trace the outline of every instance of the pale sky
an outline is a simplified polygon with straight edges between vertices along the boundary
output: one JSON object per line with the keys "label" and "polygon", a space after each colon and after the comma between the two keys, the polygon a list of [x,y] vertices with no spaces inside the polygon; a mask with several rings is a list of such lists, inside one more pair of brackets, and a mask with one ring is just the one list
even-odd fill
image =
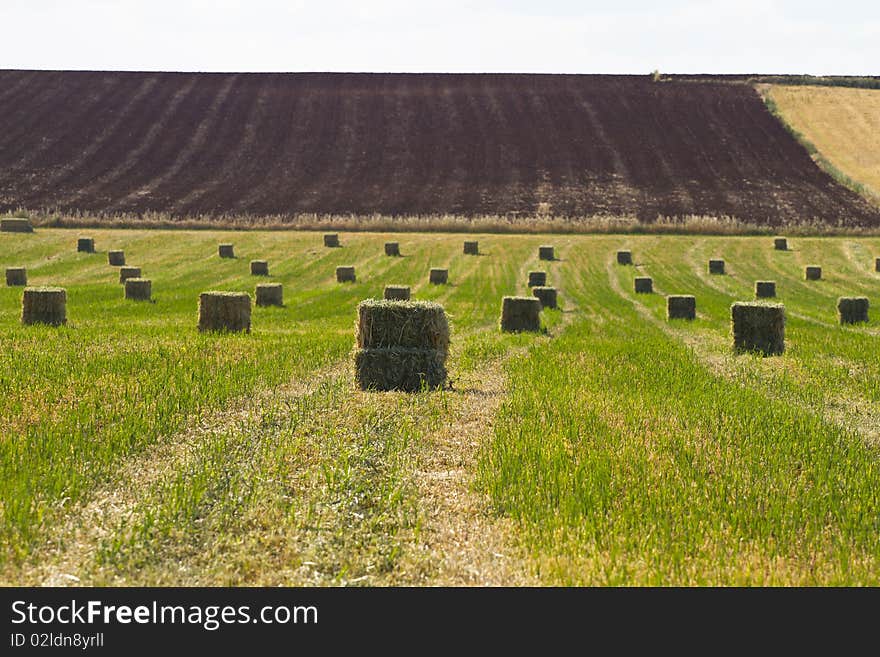
{"label": "pale sky", "polygon": [[286,0],[148,0],[0,0],[0,69],[158,70],[173,71],[290,71],[631,73],[663,72],[698,73],[787,73],[880,75],[880,0],[728,0],[652,2],[645,0],[607,0],[603,2],[548,0],[409,2],[402,0]]}

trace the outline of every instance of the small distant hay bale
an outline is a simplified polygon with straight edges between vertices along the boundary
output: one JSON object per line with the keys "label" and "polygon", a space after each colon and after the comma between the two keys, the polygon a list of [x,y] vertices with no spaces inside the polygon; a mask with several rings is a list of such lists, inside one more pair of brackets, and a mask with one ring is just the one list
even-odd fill
{"label": "small distant hay bale", "polygon": [[268,276],[269,274],[269,269],[268,262],[264,260],[252,260],[250,263],[250,269],[251,275]]}
{"label": "small distant hay bale", "polygon": [[255,290],[255,302],[257,306],[265,307],[270,306],[283,306],[283,286],[279,283],[273,283],[269,284],[257,284]]}
{"label": "small distant hay bale", "polygon": [[773,281],[756,281],[755,286],[755,294],[756,298],[772,298],[776,297],[776,283]]}
{"label": "small distant hay bale", "polygon": [[467,255],[479,255],[479,246],[478,241],[464,241],[463,246],[463,253]]}
{"label": "small distant hay bale", "polygon": [[429,274],[429,282],[432,284],[445,285],[448,281],[448,269],[436,268],[431,268]]}
{"label": "small distant hay bale", "polygon": [[822,268],[819,266],[811,265],[805,267],[805,280],[821,280],[822,276]]}
{"label": "small distant hay bale", "polygon": [[838,317],[841,324],[850,324],[868,322],[869,300],[865,297],[840,297],[837,302]]}
{"label": "small distant hay bale", "polygon": [[546,286],[547,281],[547,277],[546,272],[540,271],[529,271],[528,274],[528,286],[531,287],[542,286]]}
{"label": "small distant hay bale", "polygon": [[434,350],[410,349],[396,347],[383,349],[360,349],[355,352],[355,375],[358,386],[363,390],[417,392],[423,389],[436,389],[444,387],[448,374],[445,364],[447,354]]}
{"label": "small distant hay bale", "polygon": [[620,265],[633,265],[632,255],[631,251],[627,250],[619,250],[616,255],[617,263]]}
{"label": "small distant hay bale", "polygon": [[151,280],[145,278],[133,277],[125,279],[124,286],[124,298],[128,300],[141,301],[151,301]]}
{"label": "small distant hay bale", "polygon": [[766,356],[782,354],[785,348],[785,312],[783,304],[776,304],[749,302],[737,302],[732,304],[731,311],[733,334],[733,347],[735,352],[756,352]]}
{"label": "small distant hay bale", "polygon": [[119,283],[121,284],[125,283],[127,279],[134,278],[141,278],[141,270],[139,267],[125,266],[119,269]]}
{"label": "small distant hay bale", "polygon": [[56,326],[66,324],[66,289],[54,287],[26,287],[23,293],[21,322],[26,325],[39,324],[46,324]]}
{"label": "small distant hay bale", "polygon": [[696,303],[695,296],[691,295],[667,295],[667,319],[671,320],[676,319],[694,320],[696,317]]}
{"label": "small distant hay bale", "polygon": [[557,291],[555,287],[543,286],[537,286],[532,288],[533,296],[537,298],[540,301],[543,308],[557,309]]}
{"label": "small distant hay bale", "polygon": [[338,266],[336,269],[336,276],[337,282],[356,282],[355,267],[353,266]]}
{"label": "small distant hay bale", "polygon": [[385,256],[400,256],[399,242],[385,242],[384,246]]}
{"label": "small distant hay bale", "polygon": [[786,238],[779,237],[774,239],[774,249],[784,251],[788,250],[788,246]]}
{"label": "small distant hay bale", "polygon": [[539,246],[538,253],[540,260],[544,260],[553,261],[555,258],[554,247],[549,245],[543,245]]}
{"label": "small distant hay bale", "polygon": [[410,286],[390,285],[386,285],[384,289],[384,300],[393,300],[408,301],[410,298]]}
{"label": "small distant hay bale", "polygon": [[234,245],[226,243],[218,245],[218,253],[220,258],[235,258],[234,249]]}
{"label": "small distant hay bale", "polygon": [[95,253],[94,239],[87,237],[82,237],[77,239],[77,252],[90,253]]}
{"label": "small distant hay bale", "polygon": [[0,232],[30,233],[34,231],[33,227],[30,223],[29,219],[25,218],[4,218],[0,220]]}
{"label": "small distant hay bale", "polygon": [[875,270],[876,272],[880,272],[880,257],[879,257],[875,259]]}
{"label": "small distant hay bale", "polygon": [[244,332],[250,332],[251,324],[251,298],[247,293],[237,292],[207,291],[199,294],[199,317],[198,328],[200,332],[211,331]]}
{"label": "small distant hay bale", "polygon": [[503,332],[537,332],[541,330],[540,319],[540,314],[542,307],[541,301],[536,297],[503,296],[500,327]]}
{"label": "small distant hay bale", "polygon": [[125,266],[125,256],[123,251],[115,250],[117,251],[108,251],[108,261],[109,265],[114,266]]}
{"label": "small distant hay bale", "polygon": [[27,286],[27,277],[26,268],[22,267],[11,267],[5,269],[6,285],[9,286]]}
{"label": "small distant hay bale", "polygon": [[394,301],[370,299],[358,304],[357,341],[357,348],[364,349],[407,348],[405,349],[448,351],[450,340],[450,329],[444,307],[436,302],[413,301]]}
{"label": "small distant hay bale", "polygon": [[325,247],[333,248],[340,246],[338,234],[333,233],[323,234],[323,243]]}
{"label": "small distant hay bale", "polygon": [[653,282],[651,277],[636,277],[634,280],[634,289],[636,293],[644,294],[648,294],[653,293]]}
{"label": "small distant hay bale", "polygon": [[710,259],[708,262],[708,268],[709,274],[714,275],[725,275],[725,261],[722,259]]}

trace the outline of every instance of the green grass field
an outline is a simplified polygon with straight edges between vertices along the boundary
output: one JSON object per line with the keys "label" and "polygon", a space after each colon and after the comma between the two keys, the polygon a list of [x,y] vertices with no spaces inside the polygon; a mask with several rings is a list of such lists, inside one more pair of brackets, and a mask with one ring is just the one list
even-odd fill
{"label": "green grass field", "polygon": [[[253,585],[352,584],[879,584],[880,573],[880,369],[878,323],[841,328],[836,319],[836,297],[863,295],[877,303],[879,238],[794,238],[787,252],[774,251],[769,237],[387,234],[343,233],[341,249],[324,249],[320,233],[92,230],[98,254],[76,254],[77,230],[42,229],[31,235],[0,235],[0,266],[27,266],[30,285],[62,285],[68,292],[68,327],[20,326],[21,288],[0,287],[0,582],[7,584]],[[410,284],[415,298],[442,302],[452,319],[451,390],[416,394],[359,392],[351,370],[357,302],[380,295],[385,284]],[[268,259],[272,282],[284,283],[285,308],[254,308],[250,335],[209,335],[196,331],[198,293],[212,289],[253,292],[250,259]],[[786,355],[769,358],[731,354],[730,303],[750,299],[757,279],[773,279],[787,312]],[[546,334],[503,335],[497,330],[502,295],[527,293],[526,273],[541,268],[560,292],[561,310],[543,312]],[[124,248],[128,262],[153,281],[153,303],[126,301],[105,252]],[[697,320],[667,322],[664,294],[696,294]],[[358,283],[336,284],[335,266],[355,264]],[[449,266],[450,286],[428,285],[428,269]],[[656,293],[635,295],[632,278],[652,275]],[[709,257],[726,259],[727,276],[707,275]],[[635,267],[614,264],[616,249],[632,248]],[[538,262],[537,246],[554,244],[558,261]],[[463,256],[462,239],[479,239],[482,256]],[[399,240],[404,258],[384,257],[382,243]],[[822,265],[823,281],[804,281],[804,265]],[[217,258],[219,242],[235,243],[236,260]]]}

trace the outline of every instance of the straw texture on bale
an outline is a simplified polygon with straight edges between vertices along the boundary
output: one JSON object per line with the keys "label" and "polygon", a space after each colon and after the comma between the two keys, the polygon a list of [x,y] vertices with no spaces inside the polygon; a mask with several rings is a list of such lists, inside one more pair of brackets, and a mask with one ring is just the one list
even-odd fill
{"label": "straw texture on bale", "polygon": [[385,254],[387,256],[400,256],[399,243],[397,242],[386,242],[384,246]]}
{"label": "straw texture on bale", "polygon": [[325,247],[329,247],[331,248],[340,246],[338,234],[323,234],[323,243]]}
{"label": "straw texture on bale", "polygon": [[785,346],[785,312],[783,304],[775,304],[748,302],[735,302],[731,307],[734,352],[757,352],[767,356],[772,355],[783,354]]}
{"label": "straw texture on bale", "polygon": [[77,243],[77,252],[94,253],[95,249],[94,244],[94,239],[92,238],[82,237],[84,238],[78,238]]}
{"label": "straw texture on bale", "polygon": [[124,298],[129,300],[142,301],[151,301],[151,280],[138,277],[133,277],[125,280],[124,285]]}
{"label": "straw texture on bale", "polygon": [[257,284],[255,290],[255,302],[257,306],[265,307],[268,306],[283,306],[283,286],[279,283],[271,284]]}
{"label": "straw texture on bale", "polygon": [[121,266],[125,265],[125,256],[123,251],[108,251],[108,261],[109,265],[114,266]]}
{"label": "straw texture on bale", "polygon": [[820,266],[811,266],[805,266],[805,280],[820,280],[822,277],[822,269]]}
{"label": "straw texture on bale", "polygon": [[649,294],[653,292],[653,283],[652,278],[648,277],[636,277],[634,280],[634,289],[636,293],[645,293]]}
{"label": "straw texture on bale", "polygon": [[408,301],[410,298],[410,286],[386,285],[384,289],[384,300],[395,300]]}
{"label": "straw texture on bale", "polygon": [[617,260],[617,263],[621,265],[632,265],[632,256],[631,251],[625,250],[621,250],[617,252],[616,256]]}
{"label": "straw texture on bale", "polygon": [[141,269],[138,267],[125,266],[120,268],[119,273],[119,283],[125,283],[126,280],[132,278],[141,278]]}
{"label": "straw texture on bale", "polygon": [[547,245],[539,246],[538,253],[540,260],[547,260],[551,261],[555,259],[554,248],[555,247]]}
{"label": "straw texture on bale", "polygon": [[5,269],[6,286],[27,286],[27,277],[26,268],[20,267],[11,267]]}
{"label": "straw texture on bale", "polygon": [[268,262],[264,260],[254,260],[250,262],[250,270],[252,275],[269,276],[269,269]]}
{"label": "straw texture on bale", "polygon": [[708,262],[708,268],[709,274],[716,275],[725,275],[725,261],[722,259],[710,259]]}
{"label": "straw texture on bale", "polygon": [[424,388],[431,389],[441,388],[445,385],[448,375],[445,364],[446,354],[435,350],[413,349],[396,347],[380,349],[358,349],[355,355],[355,373],[358,386],[363,390],[417,392]]}
{"label": "straw texture on bale", "polygon": [[541,286],[536,286],[532,288],[533,296],[541,302],[542,308],[549,308],[553,309],[557,308],[557,291],[555,287]]}
{"label": "straw texture on bale", "polygon": [[775,250],[780,250],[784,251],[788,250],[787,239],[785,238],[774,238],[774,246]]}
{"label": "straw texture on bale", "polygon": [[26,287],[23,293],[21,322],[26,325],[37,324],[62,325],[66,323],[66,290],[62,288],[50,287]]}
{"label": "straw texture on bale", "polygon": [[540,331],[540,314],[542,307],[541,301],[534,297],[504,296],[502,302],[502,310],[500,324],[501,330],[505,332],[521,332],[525,331],[534,332]]}
{"label": "straw texture on bale", "polygon": [[757,281],[755,284],[755,294],[756,298],[772,298],[776,296],[776,283],[773,281]]}
{"label": "straw texture on bale", "polygon": [[693,320],[696,316],[696,303],[695,296],[691,295],[669,295],[667,298],[667,319],[678,319]]}
{"label": "straw texture on bale", "polygon": [[545,286],[547,282],[547,277],[546,272],[540,271],[529,271],[528,274],[528,287]]}
{"label": "straw texture on bale", "polygon": [[234,244],[219,244],[218,251],[219,257],[224,258],[235,258],[234,251]]}
{"label": "straw texture on bale", "polygon": [[337,282],[356,282],[355,267],[353,266],[338,266],[336,269],[336,274]]}
{"label": "straw texture on bale", "polygon": [[6,232],[29,233],[34,230],[28,218],[5,218],[0,220],[0,232]]}
{"label": "straw texture on bale", "polygon": [[447,352],[450,344],[450,330],[447,317],[443,307],[439,303],[419,301],[394,301],[367,299],[358,304],[357,345],[358,349],[374,349],[397,348],[434,350]]}
{"label": "straw texture on bale", "polygon": [[429,282],[433,284],[447,284],[448,280],[448,270],[439,268],[431,268],[429,274]]}
{"label": "straw texture on bale", "polygon": [[479,248],[478,241],[464,241],[463,246],[463,253],[467,255],[479,255]]}
{"label": "straw texture on bale", "polygon": [[850,324],[868,322],[869,300],[865,297],[840,297],[837,302],[838,317],[841,324]]}
{"label": "straw texture on bale", "polygon": [[249,332],[251,325],[251,298],[247,293],[210,291],[201,293],[199,297],[199,331],[214,331]]}

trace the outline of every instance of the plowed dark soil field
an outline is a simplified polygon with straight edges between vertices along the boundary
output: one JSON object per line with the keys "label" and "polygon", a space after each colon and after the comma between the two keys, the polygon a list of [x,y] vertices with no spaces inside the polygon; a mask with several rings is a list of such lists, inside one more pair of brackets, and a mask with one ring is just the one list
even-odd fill
{"label": "plowed dark soil field", "polygon": [[476,214],[635,215],[648,222],[662,215],[725,215],[749,222],[773,224],[813,220],[854,225],[880,225],[880,212],[822,172],[808,154],[770,114],[750,85],[719,82],[652,82],[648,76],[371,74],[198,74],[0,71],[0,207],[112,213],[168,212],[178,216],[212,214],[378,213],[389,214]]}

